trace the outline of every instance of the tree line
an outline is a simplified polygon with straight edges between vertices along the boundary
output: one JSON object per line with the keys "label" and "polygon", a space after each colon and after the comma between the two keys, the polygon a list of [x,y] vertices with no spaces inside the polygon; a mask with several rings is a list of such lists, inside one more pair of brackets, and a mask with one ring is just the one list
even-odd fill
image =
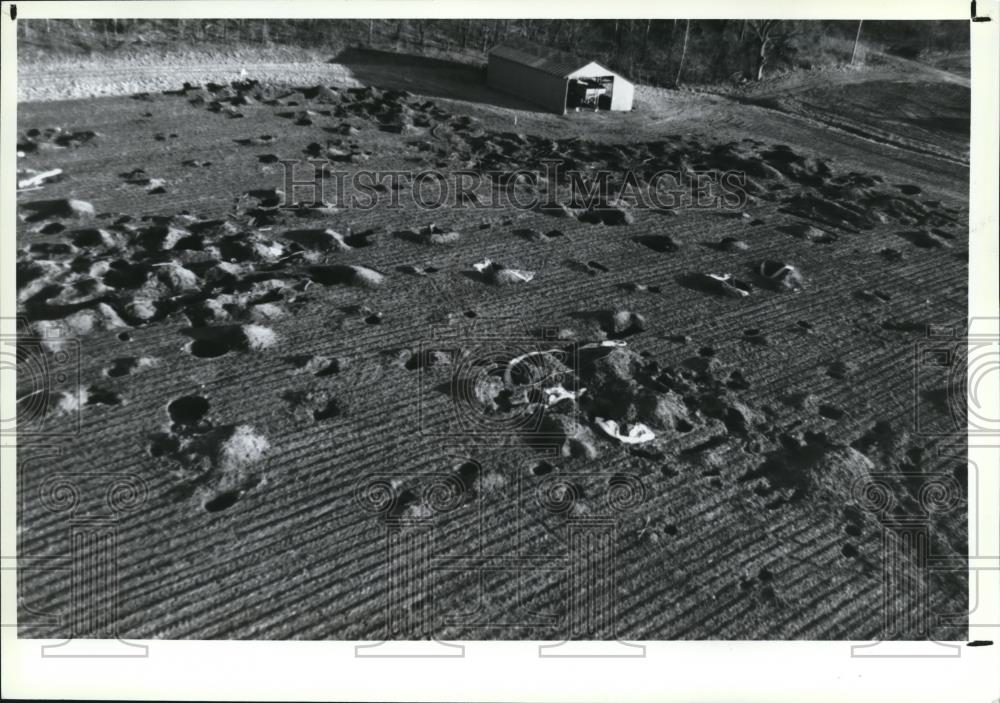
{"label": "tree line", "polygon": [[675,86],[690,83],[758,81],[776,71],[878,61],[885,53],[915,60],[926,53],[969,50],[968,22],[951,21],[858,21],[629,19],[609,20],[487,19],[428,19],[310,20],[232,19],[141,19],[29,20],[18,23],[19,39],[30,46],[56,53],[100,53],[156,47],[161,50],[197,48],[202,42],[217,45],[277,45],[335,51],[354,45],[443,56],[468,61],[482,61],[492,46],[510,40],[526,40],[598,60],[635,81],[654,85]]}

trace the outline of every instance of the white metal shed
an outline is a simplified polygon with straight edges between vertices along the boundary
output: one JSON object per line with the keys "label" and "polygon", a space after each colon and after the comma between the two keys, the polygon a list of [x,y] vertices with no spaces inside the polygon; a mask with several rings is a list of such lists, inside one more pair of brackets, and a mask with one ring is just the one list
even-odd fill
{"label": "white metal shed", "polygon": [[627,111],[633,109],[634,85],[618,74],[594,61],[587,61],[553,49],[532,44],[517,43],[499,45],[490,52],[487,73],[487,84],[494,89],[516,96],[553,112],[561,114],[574,109],[605,109],[617,111]]}

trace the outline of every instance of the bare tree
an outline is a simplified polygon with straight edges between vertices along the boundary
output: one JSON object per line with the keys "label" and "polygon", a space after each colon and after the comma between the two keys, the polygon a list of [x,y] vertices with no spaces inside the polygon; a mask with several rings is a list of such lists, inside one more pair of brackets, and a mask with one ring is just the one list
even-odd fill
{"label": "bare tree", "polygon": [[749,20],[749,26],[753,33],[757,46],[757,53],[756,80],[759,81],[763,79],[764,75],[764,71],[772,39],[771,33],[781,20]]}
{"label": "bare tree", "polygon": [[482,53],[486,53],[489,44],[490,38],[489,25],[484,22],[481,26],[482,36]]}

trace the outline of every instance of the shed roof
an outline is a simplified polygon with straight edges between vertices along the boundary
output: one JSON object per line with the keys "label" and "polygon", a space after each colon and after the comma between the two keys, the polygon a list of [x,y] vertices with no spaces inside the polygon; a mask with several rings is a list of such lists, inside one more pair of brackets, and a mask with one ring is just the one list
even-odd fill
{"label": "shed roof", "polygon": [[491,54],[511,61],[529,66],[549,74],[563,78],[594,61],[582,59],[571,54],[547,47],[527,42],[508,42],[492,48]]}

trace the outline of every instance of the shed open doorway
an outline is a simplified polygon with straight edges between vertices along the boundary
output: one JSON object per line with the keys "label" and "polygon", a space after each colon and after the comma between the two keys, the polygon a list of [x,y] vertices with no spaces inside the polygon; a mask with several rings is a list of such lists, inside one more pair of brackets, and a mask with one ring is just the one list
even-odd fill
{"label": "shed open doorway", "polygon": [[614,81],[614,76],[602,76],[600,77],[589,77],[570,80],[567,92],[566,110],[611,110]]}

